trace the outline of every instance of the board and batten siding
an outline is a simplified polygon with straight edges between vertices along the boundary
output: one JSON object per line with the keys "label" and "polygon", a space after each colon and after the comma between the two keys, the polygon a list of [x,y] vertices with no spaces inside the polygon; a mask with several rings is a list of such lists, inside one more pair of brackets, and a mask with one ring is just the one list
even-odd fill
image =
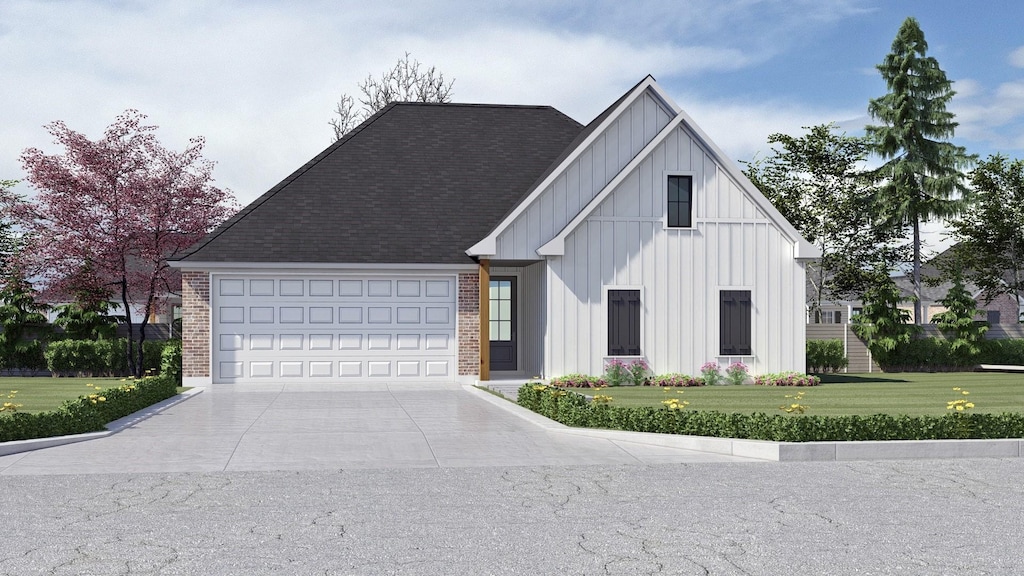
{"label": "board and batten siding", "polygon": [[497,237],[495,260],[533,260],[538,258],[536,250],[559,232],[670,122],[673,116],[650,92],[645,92],[582,152],[579,157],[542,192],[539,198],[504,231]]}
{"label": "board and batten siding", "polygon": [[[795,243],[769,220],[685,127],[678,128],[660,144],[565,241],[565,254],[548,258],[549,326],[546,373],[553,376],[574,372],[601,374],[607,353],[607,310],[604,301],[606,287],[641,289],[642,322],[641,351],[655,373],[682,372],[696,376],[702,363],[742,361],[756,374],[786,370],[804,371],[804,267],[793,256]],[[750,290],[753,302],[752,333],[753,355],[733,358],[719,355],[719,294],[722,289]],[[664,177],[675,170],[694,175],[694,227],[690,229],[666,229],[664,225]]]}

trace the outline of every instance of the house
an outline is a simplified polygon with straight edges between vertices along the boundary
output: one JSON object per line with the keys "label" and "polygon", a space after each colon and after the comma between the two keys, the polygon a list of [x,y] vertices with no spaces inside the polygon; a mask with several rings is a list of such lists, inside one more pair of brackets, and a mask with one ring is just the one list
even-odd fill
{"label": "house", "polygon": [[184,374],[186,385],[300,379],[339,381],[439,379],[465,381],[600,372],[608,358],[645,359],[655,373],[698,373],[702,363],[743,361],[756,373],[804,369],[804,265],[819,255],[649,75],[584,127],[551,107],[405,103],[388,105],[215,230],[172,265],[182,270]]}
{"label": "house", "polygon": [[[954,284],[942,274],[942,261],[956,258],[954,245],[923,263],[920,272],[922,282],[921,299],[925,323],[933,323],[935,315],[947,310],[941,303]],[[975,300],[980,313],[975,320],[985,321],[992,325],[1016,325],[1024,315],[1024,302],[1018,303],[1017,298],[1011,295],[1003,294],[987,299],[981,289],[970,281],[965,281],[965,288]],[[807,324],[842,324],[851,322],[853,316],[859,314],[863,304],[857,300],[822,301],[820,322],[809,312]],[[915,293],[912,275],[902,273],[891,277],[905,300],[899,307],[910,314],[910,321],[913,322]],[[813,300],[813,289],[808,283],[807,290],[808,303]]]}

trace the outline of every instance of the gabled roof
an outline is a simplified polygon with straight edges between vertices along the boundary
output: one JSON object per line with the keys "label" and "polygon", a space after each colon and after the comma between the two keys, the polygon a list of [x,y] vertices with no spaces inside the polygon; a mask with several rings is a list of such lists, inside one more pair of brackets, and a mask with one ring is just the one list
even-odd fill
{"label": "gabled roof", "polygon": [[452,104],[394,103],[384,108],[212,232],[179,260],[181,265],[211,263],[471,264],[465,251],[493,228],[583,129],[581,125],[552,107]]}
{"label": "gabled roof", "polygon": [[668,109],[675,113],[679,110],[678,106],[662,91],[652,76],[648,75],[631,88],[587,125],[563,152],[536,181],[520,202],[501,219],[492,230],[467,252],[475,256],[493,255],[496,251],[497,237],[513,223],[544,191],[553,181],[585,151],[587,147],[607,129],[629,106],[637,98],[649,90]]}
{"label": "gabled roof", "polygon": [[511,225],[543,192],[606,128],[614,123],[635,100],[648,93],[661,102],[674,118],[554,237],[541,246],[536,252],[541,256],[560,255],[564,253],[564,241],[614,190],[674,129],[684,126],[694,135],[725,173],[731,177],[751,200],[794,244],[793,257],[800,259],[820,259],[821,251],[804,238],[748,179],[739,168],[708,136],[665,92],[652,76],[648,75],[594,120],[533,187],[530,193],[485,237],[467,252],[472,255],[481,257],[496,254],[497,237]]}

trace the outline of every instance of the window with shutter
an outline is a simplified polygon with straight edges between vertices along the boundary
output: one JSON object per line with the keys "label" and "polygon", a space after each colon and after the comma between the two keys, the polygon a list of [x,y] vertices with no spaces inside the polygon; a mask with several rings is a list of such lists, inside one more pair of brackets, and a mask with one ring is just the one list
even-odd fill
{"label": "window with shutter", "polygon": [[720,319],[720,353],[724,356],[752,355],[751,317],[752,311],[751,292],[747,290],[722,290],[721,294]]}
{"label": "window with shutter", "polygon": [[608,356],[637,356],[641,355],[640,336],[640,290],[608,290]]}

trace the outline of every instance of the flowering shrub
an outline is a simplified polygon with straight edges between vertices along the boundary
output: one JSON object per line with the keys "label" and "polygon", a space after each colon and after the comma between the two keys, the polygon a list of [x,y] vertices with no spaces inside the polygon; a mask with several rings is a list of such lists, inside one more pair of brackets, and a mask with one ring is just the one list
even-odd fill
{"label": "flowering shrub", "polygon": [[629,383],[639,386],[646,384],[650,371],[649,366],[644,359],[637,359],[626,362],[617,358],[613,358],[606,361],[603,379],[609,386],[619,386]]}
{"label": "flowering shrub", "polygon": [[0,405],[0,414],[5,412],[12,413],[16,412],[23,405],[9,400],[13,400],[14,400],[18,391],[16,390],[10,390],[7,396],[7,401]]}
{"label": "flowering shrub", "polygon": [[606,361],[603,379],[609,386],[616,387],[625,384],[631,377],[628,365],[620,359],[614,358]]}
{"label": "flowering shrub", "polygon": [[647,384],[654,386],[669,387],[691,387],[704,385],[704,382],[699,379],[684,374],[676,373],[669,373],[671,374],[658,375],[648,380]]}
{"label": "flowering shrub", "polygon": [[551,379],[550,384],[557,387],[578,388],[596,388],[605,387],[606,383],[601,378],[576,373],[569,374]]}
{"label": "flowering shrub", "polygon": [[610,396],[597,394],[592,397],[592,402],[599,404],[606,404],[611,403],[614,399]]}
{"label": "flowering shrub", "polygon": [[729,365],[729,366],[726,370],[726,378],[732,385],[739,385],[743,384],[748,376],[748,367],[741,362],[737,362]]}
{"label": "flowering shrub", "polygon": [[641,386],[646,384],[650,372],[650,368],[646,361],[642,359],[630,361],[627,367],[632,384],[636,386]]}
{"label": "flowering shrub", "polygon": [[789,414],[797,413],[800,414],[804,414],[809,407],[809,406],[801,404],[805,393],[805,391],[800,391],[795,394],[785,396],[786,399],[791,401],[787,404],[781,405],[779,409]]}
{"label": "flowering shrub", "polygon": [[756,376],[754,380],[755,385],[770,386],[816,386],[821,384],[820,377],[792,372],[780,372],[760,375]]}
{"label": "flowering shrub", "polygon": [[723,377],[720,371],[720,365],[716,362],[708,362],[701,366],[702,379],[706,385],[713,386],[719,384],[723,381]]}
{"label": "flowering shrub", "polygon": [[[963,398],[947,402],[947,410],[954,410],[957,412],[963,412],[975,407],[974,403],[970,402]],[[963,396],[969,395],[969,391],[963,390],[959,387],[954,387],[953,391],[959,392]]]}
{"label": "flowering shrub", "polygon": [[669,410],[683,410],[689,405],[689,401],[681,401],[677,398],[672,398],[660,402]]}

